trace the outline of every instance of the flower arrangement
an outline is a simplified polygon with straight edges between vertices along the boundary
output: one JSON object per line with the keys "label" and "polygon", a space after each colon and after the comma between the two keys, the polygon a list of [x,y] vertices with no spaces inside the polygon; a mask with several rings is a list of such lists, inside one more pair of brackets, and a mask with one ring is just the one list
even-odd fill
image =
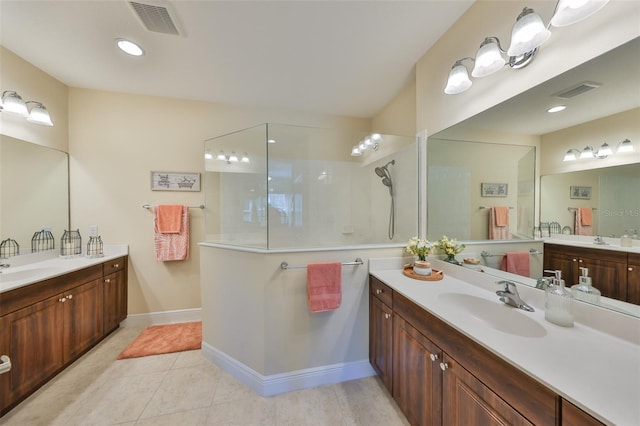
{"label": "flower arrangement", "polygon": [[407,246],[405,247],[405,251],[418,257],[420,261],[425,261],[427,256],[432,253],[432,246],[428,240],[423,240],[417,237],[412,237],[408,242]]}
{"label": "flower arrangement", "polygon": [[464,250],[466,244],[459,243],[454,239],[450,239],[445,235],[434,245],[438,250],[447,256],[447,260],[454,260],[454,256]]}

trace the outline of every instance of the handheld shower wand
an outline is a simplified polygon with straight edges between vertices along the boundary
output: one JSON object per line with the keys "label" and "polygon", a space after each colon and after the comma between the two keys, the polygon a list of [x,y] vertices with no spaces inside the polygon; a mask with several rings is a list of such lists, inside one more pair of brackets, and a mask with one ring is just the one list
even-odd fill
{"label": "handheld shower wand", "polygon": [[389,223],[388,236],[391,241],[395,233],[395,222],[394,199],[393,184],[391,176],[387,166],[391,165],[395,165],[395,160],[388,161],[388,163],[381,167],[376,167],[374,170],[376,174],[382,179],[382,183],[389,188],[389,191],[391,199],[390,212]]}

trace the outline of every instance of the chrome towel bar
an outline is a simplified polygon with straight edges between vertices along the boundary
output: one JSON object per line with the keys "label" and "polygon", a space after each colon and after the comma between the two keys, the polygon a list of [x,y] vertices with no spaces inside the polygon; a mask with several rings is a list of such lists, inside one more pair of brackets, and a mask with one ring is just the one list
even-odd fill
{"label": "chrome towel bar", "polygon": [[[507,254],[505,253],[490,253],[486,251],[482,251],[481,254],[482,257],[489,257],[500,256],[504,256]],[[538,250],[534,249],[530,249],[529,252],[530,255],[537,255],[542,254],[542,252]]]}
{"label": "chrome towel bar", "polygon": [[[200,205],[196,206],[189,206],[187,207],[191,209],[194,208],[201,209],[205,209],[205,205]],[[152,210],[152,206],[149,204],[144,204],[142,207],[149,210]]]}
{"label": "chrome towel bar", "polygon": [[[307,265],[293,265],[295,266],[290,265],[286,262],[282,262],[280,265],[281,269],[285,270],[288,269],[303,269],[307,268]],[[360,257],[356,258],[354,262],[346,262],[342,263],[343,266],[360,265],[364,264],[363,260]]]}

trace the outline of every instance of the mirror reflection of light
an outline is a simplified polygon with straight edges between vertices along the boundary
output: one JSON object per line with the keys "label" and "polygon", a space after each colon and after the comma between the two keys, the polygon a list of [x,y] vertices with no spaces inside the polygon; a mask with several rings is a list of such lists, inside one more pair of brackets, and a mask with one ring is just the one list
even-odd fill
{"label": "mirror reflection of light", "polygon": [[553,113],[562,111],[567,108],[566,107],[565,105],[559,105],[552,107],[547,110],[548,113]]}

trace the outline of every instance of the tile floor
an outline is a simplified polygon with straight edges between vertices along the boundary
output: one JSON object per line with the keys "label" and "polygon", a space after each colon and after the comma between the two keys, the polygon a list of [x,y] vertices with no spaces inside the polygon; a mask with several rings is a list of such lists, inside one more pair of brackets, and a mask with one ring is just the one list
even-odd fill
{"label": "tile floor", "polygon": [[118,330],[22,403],[0,419],[1,426],[77,425],[172,426],[205,425],[368,425],[407,425],[406,420],[377,377],[366,378],[343,383],[287,393],[267,398],[261,397],[220,369],[203,358],[199,350],[140,358],[116,360],[117,355],[139,334],[141,328],[123,328]]}

